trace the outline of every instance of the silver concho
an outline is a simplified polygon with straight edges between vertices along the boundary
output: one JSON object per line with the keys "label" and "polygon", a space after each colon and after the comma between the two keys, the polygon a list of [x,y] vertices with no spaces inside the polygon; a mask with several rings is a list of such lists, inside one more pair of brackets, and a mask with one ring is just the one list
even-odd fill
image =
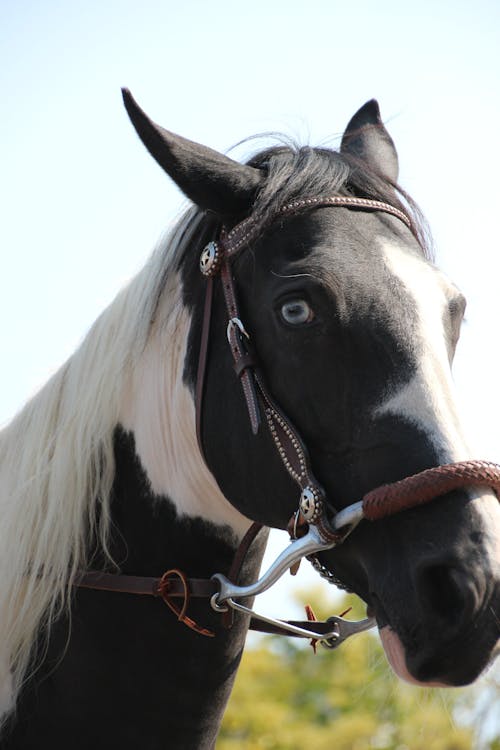
{"label": "silver concho", "polygon": [[219,268],[220,262],[220,254],[218,246],[215,241],[210,241],[203,250],[200,257],[200,269],[202,274],[208,277],[215,275]]}
{"label": "silver concho", "polygon": [[319,517],[322,507],[322,501],[317,491],[312,486],[307,486],[301,492],[299,508],[301,513],[306,521],[314,521]]}

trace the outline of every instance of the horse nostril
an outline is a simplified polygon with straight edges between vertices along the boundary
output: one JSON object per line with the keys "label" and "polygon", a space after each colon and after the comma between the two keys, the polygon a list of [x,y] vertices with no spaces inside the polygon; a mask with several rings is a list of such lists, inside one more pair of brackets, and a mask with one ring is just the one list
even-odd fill
{"label": "horse nostril", "polygon": [[472,582],[458,569],[450,565],[433,563],[422,566],[417,574],[417,591],[424,610],[430,615],[434,614],[451,623],[458,625],[463,618],[474,611],[477,601]]}

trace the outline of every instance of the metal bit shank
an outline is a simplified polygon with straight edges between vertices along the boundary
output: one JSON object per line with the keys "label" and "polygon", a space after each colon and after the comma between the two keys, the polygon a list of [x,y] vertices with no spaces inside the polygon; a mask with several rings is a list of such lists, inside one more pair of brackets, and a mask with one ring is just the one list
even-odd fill
{"label": "metal bit shank", "polygon": [[376,619],[372,617],[357,621],[350,621],[338,616],[332,616],[327,619],[327,622],[332,624],[332,627],[335,631],[335,636],[332,638],[325,637],[320,641],[324,647],[332,649],[336,648],[344,642],[349,637],[356,634],[370,629],[376,626]]}
{"label": "metal bit shank", "polygon": [[[211,604],[216,611],[226,611],[229,607],[263,621],[277,626],[293,635],[311,638],[320,642],[326,647],[332,649],[337,647],[352,635],[374,627],[376,623],[374,618],[369,618],[359,621],[349,621],[337,616],[330,617],[327,621],[332,627],[326,634],[307,630],[292,623],[264,616],[234,600],[246,597],[253,597],[267,590],[296,563],[306,556],[333,548],[340,540],[325,540],[316,526],[311,524],[306,535],[298,539],[293,540],[268,569],[255,583],[243,586],[232,583],[226,576],[217,573],[211,577],[219,583],[219,592],[212,597]],[[334,517],[332,526],[336,529],[345,529],[342,539],[351,532],[363,517],[362,503],[355,503],[342,511]]]}
{"label": "metal bit shank", "polygon": [[335,547],[336,542],[324,542],[316,526],[310,526],[308,532],[304,537],[292,541],[264,574],[255,583],[245,586],[239,586],[233,583],[222,574],[216,574],[211,577],[220,584],[220,590],[217,595],[216,604],[220,605],[229,599],[255,596],[269,589],[282,575],[288,571],[293,564],[299,561],[305,556]]}

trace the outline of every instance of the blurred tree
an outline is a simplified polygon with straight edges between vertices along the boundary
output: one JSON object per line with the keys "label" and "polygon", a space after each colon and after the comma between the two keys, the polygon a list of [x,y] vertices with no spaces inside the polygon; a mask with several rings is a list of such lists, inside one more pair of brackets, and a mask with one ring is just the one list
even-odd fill
{"label": "blurred tree", "polygon": [[[390,671],[377,638],[365,633],[348,641],[337,652],[318,647],[316,657],[310,649],[292,639],[266,638],[258,648],[245,651],[217,745],[217,750],[393,750],[478,750],[471,721],[457,723],[456,717],[461,708],[464,716],[464,692],[460,690],[442,690],[420,689],[403,684]],[[357,619],[364,615],[356,597],[345,597],[335,609],[339,613],[351,605],[354,610],[347,616]],[[308,595],[321,619],[332,613],[331,605],[327,612],[319,597]],[[493,739],[480,747],[500,750],[500,743]]]}

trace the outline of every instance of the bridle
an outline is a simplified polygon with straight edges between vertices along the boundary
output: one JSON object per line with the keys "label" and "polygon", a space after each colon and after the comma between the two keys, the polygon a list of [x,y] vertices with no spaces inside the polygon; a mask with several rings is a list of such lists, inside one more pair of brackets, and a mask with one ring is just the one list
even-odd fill
{"label": "bridle", "polygon": [[331,582],[339,583],[333,574],[322,565],[317,555],[342,543],[362,519],[375,520],[427,502],[455,489],[471,485],[488,487],[500,494],[500,466],[486,461],[467,461],[431,468],[397,482],[374,489],[361,500],[339,511],[327,502],[324,489],[312,473],[308,452],[300,434],[269,393],[256,354],[256,349],[241,319],[232,270],[232,260],[277,219],[326,206],[381,212],[394,216],[412,230],[412,221],[406,213],[388,203],[372,199],[336,195],[295,200],[281,207],[266,219],[252,215],[228,231],[223,228],[218,239],[207,244],[200,256],[200,270],[206,280],[205,298],[195,396],[196,410],[196,430],[200,452],[204,455],[202,423],[204,391],[209,347],[214,284],[218,276],[221,280],[227,315],[227,337],[233,360],[234,371],[241,384],[253,435],[257,435],[264,420],[285,469],[298,486],[300,493],[297,509],[288,524],[291,542],[259,580],[247,586],[238,586],[238,575],[249,550],[262,525],[253,524],[239,546],[227,577],[217,573],[209,579],[190,579],[179,569],[168,570],[161,578],[154,578],[91,572],[81,574],[75,584],[81,587],[161,597],[184,624],[202,635],[213,636],[213,632],[199,625],[186,614],[190,597],[209,598],[213,610],[224,614],[224,622],[230,628],[233,609],[250,616],[252,629],[310,638],[333,649],[351,635],[375,626],[374,617],[352,622],[334,616],[323,622],[311,621],[312,615],[308,612],[308,621],[284,621],[258,615],[239,601],[266,591],[287,571],[296,567],[303,557],[307,557],[320,574]]}

